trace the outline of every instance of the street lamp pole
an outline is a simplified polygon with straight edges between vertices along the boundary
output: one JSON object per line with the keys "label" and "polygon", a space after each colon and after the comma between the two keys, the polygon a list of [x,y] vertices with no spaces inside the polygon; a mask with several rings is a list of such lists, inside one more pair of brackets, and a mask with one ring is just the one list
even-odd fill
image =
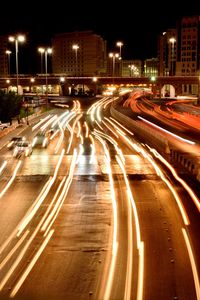
{"label": "street lamp pole", "polygon": [[45,51],[45,49],[41,47],[39,47],[38,50],[40,52],[41,56],[41,75],[43,72],[43,55]]}
{"label": "street lamp pole", "polygon": [[112,58],[112,70],[113,84],[114,84],[115,69],[115,59],[118,58],[119,58],[119,54],[117,53],[109,53],[109,57]]}
{"label": "street lamp pole", "polygon": [[116,44],[117,47],[119,47],[119,53],[120,67],[120,76],[122,76],[122,49],[123,43],[120,41],[119,40]]}
{"label": "street lamp pole", "polygon": [[15,46],[16,58],[16,73],[17,89],[17,95],[19,91],[19,86],[18,88],[19,83],[18,64],[18,42],[23,42],[25,41],[25,37],[23,35],[19,35],[15,37],[11,36],[9,37],[9,41],[11,42],[15,42]]}
{"label": "street lamp pole", "polygon": [[73,46],[72,44],[72,49],[75,50],[75,61],[76,59],[75,64],[75,69],[76,67],[75,72],[75,76],[79,75],[78,74],[78,60],[77,51],[79,48],[80,47],[76,44],[74,44]]}
{"label": "street lamp pole", "polygon": [[172,46],[171,53],[171,75],[174,75],[174,62],[175,60],[174,57],[175,59],[174,54],[175,50],[174,52],[175,48],[174,50],[174,45],[176,41],[177,40],[173,37],[169,39],[169,43],[170,42]]}
{"label": "street lamp pole", "polygon": [[13,53],[9,50],[6,50],[6,53],[8,57],[8,76],[10,76],[10,54]]}
{"label": "street lamp pole", "polygon": [[116,43],[117,47],[119,47],[119,58],[122,59],[122,54],[121,49],[123,45],[123,43],[119,41],[119,42]]}
{"label": "street lamp pole", "polygon": [[45,54],[45,76],[46,92],[46,105],[48,108],[48,79],[47,74],[48,68],[47,63],[48,65],[47,55],[52,53],[52,49],[51,48],[47,48],[47,50],[46,48],[44,52]]}

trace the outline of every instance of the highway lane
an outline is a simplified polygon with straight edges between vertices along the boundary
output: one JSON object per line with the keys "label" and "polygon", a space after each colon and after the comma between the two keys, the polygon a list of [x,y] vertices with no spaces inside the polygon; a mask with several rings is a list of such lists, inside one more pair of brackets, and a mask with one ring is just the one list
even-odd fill
{"label": "highway lane", "polygon": [[[145,258],[147,257],[147,276],[145,273],[145,277],[144,290],[144,299],[174,299],[178,298],[188,299],[192,299],[196,297],[195,293],[193,277],[191,270],[190,262],[185,244],[183,235],[184,229],[183,230],[184,225],[177,210],[177,204],[173,196],[171,191],[166,192],[166,187],[164,182],[160,180],[153,171],[149,181],[149,177],[144,175],[144,168],[141,176],[141,180],[138,179],[138,175],[136,172],[136,182],[142,183],[143,187],[140,188],[140,192],[136,194],[136,198],[141,193],[140,199],[147,199],[147,201],[143,201],[141,205],[139,200],[139,217],[142,223],[141,228],[148,229],[141,233],[145,236],[144,241],[145,246],[147,242],[147,252]],[[198,213],[196,215],[195,222],[199,223]],[[188,200],[188,195],[183,196]],[[151,224],[152,226],[152,232],[150,232]],[[176,183],[174,182],[174,186],[176,189]],[[130,166],[127,162],[126,166]],[[163,235],[167,232],[167,236]],[[160,202],[162,199],[162,205]],[[171,233],[171,227],[173,228]]]}
{"label": "highway lane", "polygon": [[[91,164],[91,153],[88,139],[85,154],[79,156],[78,161],[74,169],[72,182],[58,215],[49,232],[53,231],[40,256],[14,297],[20,299],[57,299],[102,299],[101,294],[105,297],[112,261],[114,222],[112,196],[112,186],[109,179],[108,162],[105,158],[105,150],[100,141],[94,138],[96,152]],[[144,243],[144,276],[143,299],[168,299],[172,297],[181,297],[185,299],[195,299],[194,283],[189,259],[182,232],[183,222],[173,196],[156,172],[149,160],[140,156],[138,152],[126,144],[120,139],[119,143],[125,156],[126,170],[138,211],[141,234],[141,238]],[[109,142],[108,148],[112,154],[111,165],[114,182],[115,194],[118,214],[117,215],[118,228],[117,239],[119,243],[114,275],[111,281],[110,299],[123,299],[125,291],[130,289],[131,299],[136,299],[138,282],[139,252],[137,248],[135,225],[135,220],[127,190],[127,186],[118,162],[115,157],[116,152]],[[17,216],[11,218],[10,228],[2,238],[2,242],[9,234],[34,200],[36,195],[50,175],[52,176],[60,154],[53,153],[58,140],[54,139],[47,149],[33,153],[31,157],[25,159],[12,189],[8,191],[2,200],[6,200],[9,195],[11,205],[7,209],[6,218],[13,214],[12,203],[16,187],[19,195],[15,199],[18,210]],[[82,139],[75,137],[70,155],[65,154],[60,167],[57,178],[45,202],[30,224],[30,231],[34,231],[54,196],[60,183],[67,176],[72,160],[72,150],[76,145],[79,150],[78,142]],[[34,240],[22,265],[3,289],[2,294],[3,299],[13,292],[16,284],[31,261],[39,247],[44,241],[40,233]],[[21,196],[30,190],[28,204],[21,200]],[[130,259],[130,248],[133,254],[131,268],[133,273],[127,275]],[[131,283],[131,288],[126,286],[126,277]],[[109,129],[102,124],[105,133]],[[132,224],[132,233],[130,236],[130,224]]]}

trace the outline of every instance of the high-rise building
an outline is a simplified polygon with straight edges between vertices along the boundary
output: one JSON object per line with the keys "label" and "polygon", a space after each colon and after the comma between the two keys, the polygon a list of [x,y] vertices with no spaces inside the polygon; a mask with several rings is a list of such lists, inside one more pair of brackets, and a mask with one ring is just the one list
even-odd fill
{"label": "high-rise building", "polygon": [[52,69],[53,73],[61,74],[65,74],[67,76],[93,76],[104,75],[106,72],[106,41],[100,36],[96,34],[91,31],[75,31],[77,32],[64,33],[56,34],[52,39],[52,46],[53,50],[52,61]]}
{"label": "high-rise building", "polygon": [[177,52],[177,33],[176,29],[168,29],[167,31],[162,33],[158,40],[158,58],[159,62],[158,71],[159,76],[172,76],[176,74],[176,70]]}
{"label": "high-rise building", "polygon": [[6,53],[7,48],[8,44],[8,36],[0,36],[0,75],[1,77],[8,76],[10,71],[9,72],[10,56],[10,52],[8,53]]}
{"label": "high-rise building", "polygon": [[190,76],[195,75],[199,72],[200,64],[200,16],[187,16],[179,20],[177,24],[177,61],[176,65],[177,65],[176,75],[183,76]]}
{"label": "high-rise building", "polygon": [[186,16],[177,21],[176,29],[169,29],[160,36],[158,40],[158,48],[159,70],[159,76],[169,76],[173,75],[180,76],[194,76],[200,73],[200,16]]}

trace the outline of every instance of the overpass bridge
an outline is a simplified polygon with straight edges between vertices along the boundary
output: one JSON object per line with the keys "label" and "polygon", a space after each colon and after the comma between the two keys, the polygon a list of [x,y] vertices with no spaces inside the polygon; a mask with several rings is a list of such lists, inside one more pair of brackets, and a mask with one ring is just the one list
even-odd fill
{"label": "overpass bridge", "polygon": [[[157,76],[153,81],[153,77],[72,77],[66,76],[62,74],[43,74],[35,76],[26,75],[22,75],[18,74],[18,84],[22,91],[30,91],[38,88],[42,86],[44,90],[49,89],[50,86],[56,88],[58,93],[64,95],[68,95],[70,90],[78,86],[87,87],[88,90],[93,90],[95,94],[100,90],[106,86],[111,85],[123,86],[129,85],[133,85],[151,88],[154,93],[161,94],[164,86],[168,85],[174,87],[174,93],[177,95],[181,95],[188,85],[193,85],[195,88],[195,94],[200,94],[200,81],[199,76]],[[17,80],[16,76],[11,76],[9,77],[0,77],[0,88],[6,89],[10,90],[10,88],[17,85]]]}

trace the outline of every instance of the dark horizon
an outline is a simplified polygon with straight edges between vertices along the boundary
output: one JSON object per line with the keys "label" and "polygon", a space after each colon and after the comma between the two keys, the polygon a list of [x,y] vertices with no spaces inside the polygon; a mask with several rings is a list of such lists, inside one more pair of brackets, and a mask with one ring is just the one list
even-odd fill
{"label": "dark horizon", "polygon": [[[23,53],[24,57],[36,54],[36,56],[27,62],[27,66],[31,63],[38,64],[37,49],[40,46],[47,46],[51,44],[51,38],[57,33],[90,30],[99,35],[107,42],[107,51],[117,51],[116,42],[119,40],[123,42],[122,55],[123,59],[139,59],[144,60],[148,58],[157,57],[157,46],[158,36],[164,31],[171,28],[176,28],[177,21],[184,16],[200,15],[200,8],[196,2],[190,1],[190,7],[180,6],[176,3],[169,1],[161,7],[154,7],[150,3],[142,5],[138,3],[135,4],[124,1],[119,7],[117,4],[109,5],[103,0],[99,6],[96,4],[88,2],[74,4],[70,3],[65,6],[59,5],[59,8],[51,9],[50,4],[35,0],[34,6],[28,9],[18,1],[12,5],[12,10],[8,7],[9,3],[5,4],[5,10],[9,14],[2,14],[0,21],[0,35],[7,35],[19,33],[26,34],[27,42],[23,45]],[[18,52],[22,52],[21,46]]]}

